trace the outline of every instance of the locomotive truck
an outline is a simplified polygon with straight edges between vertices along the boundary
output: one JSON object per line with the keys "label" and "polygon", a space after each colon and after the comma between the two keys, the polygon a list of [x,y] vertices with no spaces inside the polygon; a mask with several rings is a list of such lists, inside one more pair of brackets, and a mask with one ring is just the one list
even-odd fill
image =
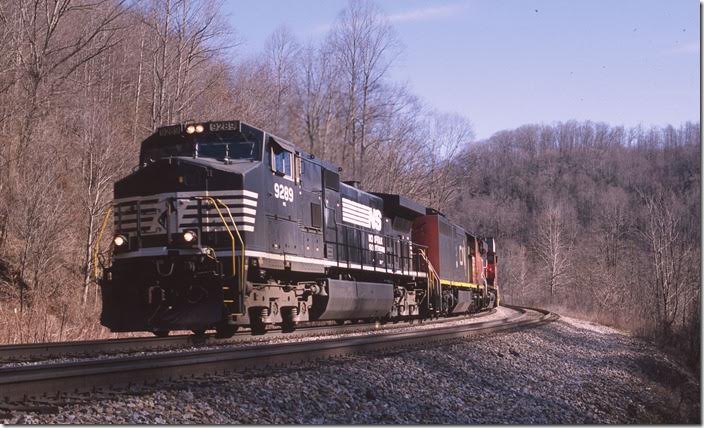
{"label": "locomotive truck", "polygon": [[138,168],[114,184],[114,232],[109,266],[105,266],[100,281],[103,304],[101,323],[114,332],[149,331],[161,336],[175,330],[191,330],[198,335],[215,328],[219,337],[231,337],[239,327],[249,327],[253,334],[265,334],[268,325],[279,325],[284,332],[292,332],[299,322],[326,320],[344,321],[375,320],[383,322],[429,318],[478,311],[498,304],[496,242],[469,233],[439,212],[401,195],[361,191],[357,183],[340,181],[340,168],[296,147],[287,141],[241,121],[213,121],[163,126],[141,143]]}

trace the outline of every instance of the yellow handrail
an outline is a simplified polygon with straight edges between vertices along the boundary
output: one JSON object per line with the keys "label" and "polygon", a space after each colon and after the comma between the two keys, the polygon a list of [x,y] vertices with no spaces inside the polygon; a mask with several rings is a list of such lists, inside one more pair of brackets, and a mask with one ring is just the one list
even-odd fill
{"label": "yellow handrail", "polygon": [[[235,248],[235,239],[233,234],[223,215],[217,202],[222,202],[206,195],[206,198],[215,208],[225,228],[231,239],[232,268],[233,276],[237,276],[237,270]],[[235,226],[233,221],[233,226],[237,227]],[[239,232],[238,235],[239,238]]]}
{"label": "yellow handrail", "polygon": [[[209,196],[205,196],[215,208],[231,239],[232,264],[233,276],[238,277],[239,283],[239,287],[240,293],[244,288],[245,260],[245,244],[237,227],[229,207],[219,199],[216,199]],[[223,206],[226,209],[235,231],[240,244],[242,253],[240,267],[240,274],[237,275],[236,263],[235,242],[234,236],[222,213],[218,204]]]}
{"label": "yellow handrail", "polygon": [[438,275],[423,248],[419,248],[418,249],[421,256],[425,262],[428,270],[428,281],[429,285],[432,283],[433,288],[438,297],[442,294],[441,283],[439,275]]}
{"label": "yellow handrail", "polygon": [[112,211],[112,205],[107,210],[105,214],[97,237],[94,245],[93,252],[94,281],[98,279],[98,256],[100,248],[100,242],[102,238],[103,233],[107,224],[108,219]]}
{"label": "yellow handrail", "polygon": [[218,203],[219,203],[226,209],[238,238],[241,246],[242,251],[240,271],[241,272],[240,279],[240,285],[243,285],[245,264],[245,245],[240,233],[237,227],[231,212],[228,206],[221,201],[220,199],[216,199]]}
{"label": "yellow handrail", "polygon": [[227,210],[227,214],[232,222],[232,227],[234,227],[238,239],[242,248],[242,252],[240,265],[239,286],[240,294],[244,288],[244,276],[245,254],[244,241],[236,224],[229,207],[221,200],[206,196],[206,197],[215,208],[218,213],[228,235],[230,235],[230,241],[232,244],[232,276],[237,276],[237,270],[235,261],[237,256],[235,254],[235,238],[227,222],[223,216],[218,204],[222,205]]}

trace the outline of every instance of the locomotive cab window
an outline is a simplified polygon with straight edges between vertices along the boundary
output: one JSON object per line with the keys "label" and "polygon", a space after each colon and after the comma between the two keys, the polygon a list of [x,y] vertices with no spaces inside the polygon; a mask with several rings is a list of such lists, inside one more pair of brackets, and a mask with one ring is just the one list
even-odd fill
{"label": "locomotive cab window", "polygon": [[273,143],[271,148],[272,162],[272,170],[278,175],[293,180],[292,158],[293,159],[292,153],[281,147]]}
{"label": "locomotive cab window", "polygon": [[157,142],[142,146],[140,163],[150,163],[162,158],[177,157],[188,157],[211,158],[221,160],[259,160],[261,155],[260,150],[261,144],[257,142],[244,140],[231,136],[221,136],[211,133],[196,137],[186,137],[175,136],[163,137]]}
{"label": "locomotive cab window", "polygon": [[222,139],[216,140],[212,140],[198,141],[197,152],[199,157],[212,158],[220,160],[229,159],[255,159],[257,151],[257,145],[255,142],[241,141],[229,141]]}

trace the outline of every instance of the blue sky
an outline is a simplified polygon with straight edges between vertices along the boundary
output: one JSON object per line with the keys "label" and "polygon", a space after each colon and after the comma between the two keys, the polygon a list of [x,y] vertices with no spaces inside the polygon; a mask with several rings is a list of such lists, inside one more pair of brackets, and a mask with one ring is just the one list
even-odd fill
{"label": "blue sky", "polygon": [[[437,110],[459,113],[471,120],[478,138],[485,138],[500,130],[514,128],[527,123],[547,123],[572,119],[602,121],[615,125],[679,125],[686,120],[699,120],[699,2],[692,0],[594,0],[577,1],[556,0],[378,0],[377,4],[387,13],[404,47],[404,53],[392,71],[392,79],[406,83],[413,93]],[[236,52],[240,55],[255,54],[263,48],[266,38],[280,25],[285,25],[302,41],[321,39],[347,0],[230,0],[225,2],[225,11],[243,43]]]}

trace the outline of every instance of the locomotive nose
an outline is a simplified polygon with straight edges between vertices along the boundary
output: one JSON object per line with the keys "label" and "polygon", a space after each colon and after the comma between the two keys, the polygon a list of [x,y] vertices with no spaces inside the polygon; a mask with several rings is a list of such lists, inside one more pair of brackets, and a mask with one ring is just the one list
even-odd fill
{"label": "locomotive nose", "polygon": [[[209,182],[217,175],[209,165],[182,158],[170,158],[160,160],[146,165],[130,176],[120,181],[115,184],[115,195],[116,199],[128,197],[154,195],[169,192],[177,192],[207,190],[212,187]],[[229,173],[230,178],[241,183],[241,175],[234,173]]]}
{"label": "locomotive nose", "polygon": [[[223,168],[222,163],[202,159],[180,158],[168,158],[149,163],[131,175],[115,184],[115,232],[124,238],[128,243],[117,248],[115,252],[126,253],[149,247],[176,247],[187,248],[201,246],[217,239],[210,234],[227,230],[226,222],[233,229],[232,220],[239,220],[235,215],[236,202],[253,204],[257,201],[238,201],[252,192],[242,191],[243,171],[236,170],[236,165]],[[251,225],[252,219],[246,218],[247,224],[236,224],[237,228]],[[224,204],[220,214],[214,204]],[[239,214],[250,214],[252,210],[250,206],[246,211]],[[232,219],[230,214],[227,209],[232,209]],[[224,222],[220,215],[227,217]]]}

